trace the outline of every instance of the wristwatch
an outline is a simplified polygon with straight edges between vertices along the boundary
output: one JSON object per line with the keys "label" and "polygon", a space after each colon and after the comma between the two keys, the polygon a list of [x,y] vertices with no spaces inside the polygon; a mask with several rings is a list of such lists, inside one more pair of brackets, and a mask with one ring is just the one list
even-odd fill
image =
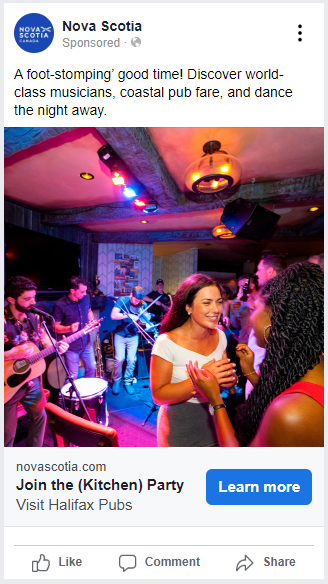
{"label": "wristwatch", "polygon": [[225,406],[222,402],[222,404],[214,405],[216,406],[209,405],[209,413],[213,416],[214,416],[214,412],[219,409],[221,408],[225,408]]}

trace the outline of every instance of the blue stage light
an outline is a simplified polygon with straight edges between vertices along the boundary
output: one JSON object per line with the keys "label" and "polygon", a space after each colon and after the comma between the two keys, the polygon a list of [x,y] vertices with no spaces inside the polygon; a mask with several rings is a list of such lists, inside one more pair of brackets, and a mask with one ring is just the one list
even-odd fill
{"label": "blue stage light", "polygon": [[125,186],[122,191],[124,195],[125,196],[129,198],[133,198],[137,196],[137,192],[132,188],[128,186]]}
{"label": "blue stage light", "polygon": [[155,201],[153,202],[149,202],[145,208],[143,210],[144,213],[149,214],[147,213],[152,213],[157,211],[158,207],[157,203]]}

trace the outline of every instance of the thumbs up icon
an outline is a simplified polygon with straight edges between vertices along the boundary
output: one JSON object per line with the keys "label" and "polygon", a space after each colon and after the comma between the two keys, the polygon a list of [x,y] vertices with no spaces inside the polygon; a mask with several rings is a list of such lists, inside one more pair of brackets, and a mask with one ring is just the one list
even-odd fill
{"label": "thumbs up icon", "polygon": [[32,562],[32,571],[35,572],[42,571],[46,571],[49,569],[50,565],[50,561],[44,558],[46,557],[42,554],[40,554],[40,556],[39,560],[33,561]]}

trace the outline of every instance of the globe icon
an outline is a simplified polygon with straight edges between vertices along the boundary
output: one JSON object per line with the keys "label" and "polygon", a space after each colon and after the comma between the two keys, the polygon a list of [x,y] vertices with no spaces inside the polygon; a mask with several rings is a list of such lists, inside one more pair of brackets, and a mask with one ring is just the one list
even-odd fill
{"label": "globe icon", "polygon": [[141,44],[141,39],[138,37],[133,37],[131,41],[132,46],[135,47],[139,47]]}

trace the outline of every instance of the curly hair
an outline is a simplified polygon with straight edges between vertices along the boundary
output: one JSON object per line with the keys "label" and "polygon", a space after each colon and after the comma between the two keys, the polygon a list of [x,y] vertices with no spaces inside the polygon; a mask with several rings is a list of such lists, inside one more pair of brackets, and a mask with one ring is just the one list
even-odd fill
{"label": "curly hair", "polygon": [[222,294],[221,288],[216,279],[210,277],[203,274],[193,274],[184,281],[179,287],[173,299],[173,302],[170,309],[163,319],[159,333],[165,333],[183,325],[187,321],[188,317],[186,310],[186,305],[191,306],[197,293],[202,289],[209,286],[214,286],[219,289],[221,294]]}
{"label": "curly hair", "polygon": [[267,283],[261,291],[261,298],[265,305],[272,309],[271,327],[266,348],[266,356],[260,367],[260,376],[259,381],[252,391],[248,399],[239,409],[236,420],[236,436],[242,446],[247,446],[256,433],[264,413],[266,409],[273,399],[301,379],[305,373],[319,363],[324,349],[324,274],[319,266],[308,262],[294,263]]}
{"label": "curly hair", "polygon": [[25,277],[19,276],[16,276],[9,278],[5,286],[5,298],[11,297],[16,300],[20,296],[26,291],[37,290],[37,287],[35,283],[29,279]]}

